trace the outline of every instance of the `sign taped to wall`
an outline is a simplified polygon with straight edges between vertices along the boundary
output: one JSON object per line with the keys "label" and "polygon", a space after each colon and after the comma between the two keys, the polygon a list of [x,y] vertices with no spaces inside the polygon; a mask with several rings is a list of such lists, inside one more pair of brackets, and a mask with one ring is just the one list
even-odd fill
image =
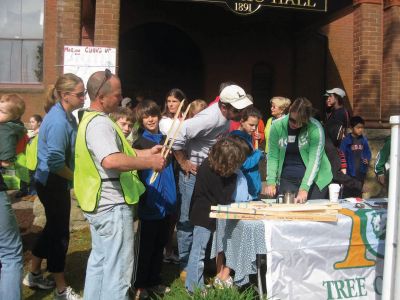
{"label": "sign taped to wall", "polygon": [[[81,77],[86,87],[90,75],[97,71],[104,71],[107,67],[113,73],[115,74],[116,68],[116,48],[101,47],[79,46],[64,46],[64,73],[71,73],[75,74],[80,77]],[[90,99],[86,95],[84,107],[89,107]]]}

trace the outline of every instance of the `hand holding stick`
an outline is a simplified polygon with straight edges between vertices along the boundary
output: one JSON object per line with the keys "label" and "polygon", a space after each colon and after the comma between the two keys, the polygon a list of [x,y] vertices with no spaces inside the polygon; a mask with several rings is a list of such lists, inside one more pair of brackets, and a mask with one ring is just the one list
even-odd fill
{"label": "hand holding stick", "polygon": [[177,119],[178,119],[182,108],[185,100],[184,98],[180,103],[176,112],[174,116],[174,118],[171,126],[168,131],[165,141],[163,145],[163,149],[161,151],[161,155],[164,156],[164,152],[165,150],[171,135],[173,129]]}
{"label": "hand holding stick", "polygon": [[255,139],[254,148],[257,149],[259,148],[259,134],[258,129],[256,129],[255,134]]}
{"label": "hand holding stick", "polygon": [[[169,142],[168,139],[168,135],[163,147],[163,151],[162,149],[161,155],[166,159],[170,152],[173,144],[177,136],[180,131],[183,124],[184,119],[185,120],[191,105],[190,103],[182,116],[182,120],[179,125],[175,131],[173,135],[173,137]],[[150,179],[150,184],[154,183],[159,173],[154,171]],[[169,132],[167,133],[170,133],[172,126]],[[166,148],[165,146],[168,144],[168,145]]]}

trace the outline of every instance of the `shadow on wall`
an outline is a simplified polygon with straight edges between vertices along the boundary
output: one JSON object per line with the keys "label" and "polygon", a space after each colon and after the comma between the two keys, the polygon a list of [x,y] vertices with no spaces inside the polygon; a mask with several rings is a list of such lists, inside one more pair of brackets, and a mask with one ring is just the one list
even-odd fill
{"label": "shadow on wall", "polygon": [[151,98],[161,105],[163,105],[166,93],[172,88],[176,87],[181,89],[185,92],[189,99],[199,98],[203,97],[203,89],[204,81],[202,56],[198,47],[186,33],[173,26],[163,23],[148,23],[134,28],[122,35],[120,41],[120,76],[123,83],[123,90],[124,96],[134,97],[139,90],[147,98]]}

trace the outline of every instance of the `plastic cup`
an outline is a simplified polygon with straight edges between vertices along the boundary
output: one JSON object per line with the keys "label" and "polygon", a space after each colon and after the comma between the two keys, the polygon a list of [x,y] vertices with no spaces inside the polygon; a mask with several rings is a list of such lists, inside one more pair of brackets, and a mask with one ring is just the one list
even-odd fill
{"label": "plastic cup", "polygon": [[329,185],[329,198],[331,202],[338,202],[340,190],[340,185],[336,183],[333,183]]}

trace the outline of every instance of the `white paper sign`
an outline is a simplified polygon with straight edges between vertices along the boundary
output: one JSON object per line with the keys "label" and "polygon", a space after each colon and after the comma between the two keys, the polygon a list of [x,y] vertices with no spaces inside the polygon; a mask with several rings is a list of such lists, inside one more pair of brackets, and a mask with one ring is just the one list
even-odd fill
{"label": "white paper sign", "polygon": [[[75,74],[80,77],[81,77],[86,86],[90,75],[97,71],[103,71],[107,68],[111,70],[112,73],[115,73],[116,63],[116,48],[99,47],[79,46],[64,46],[64,73],[71,73]],[[86,97],[84,107],[88,107],[90,103],[89,97]]]}

